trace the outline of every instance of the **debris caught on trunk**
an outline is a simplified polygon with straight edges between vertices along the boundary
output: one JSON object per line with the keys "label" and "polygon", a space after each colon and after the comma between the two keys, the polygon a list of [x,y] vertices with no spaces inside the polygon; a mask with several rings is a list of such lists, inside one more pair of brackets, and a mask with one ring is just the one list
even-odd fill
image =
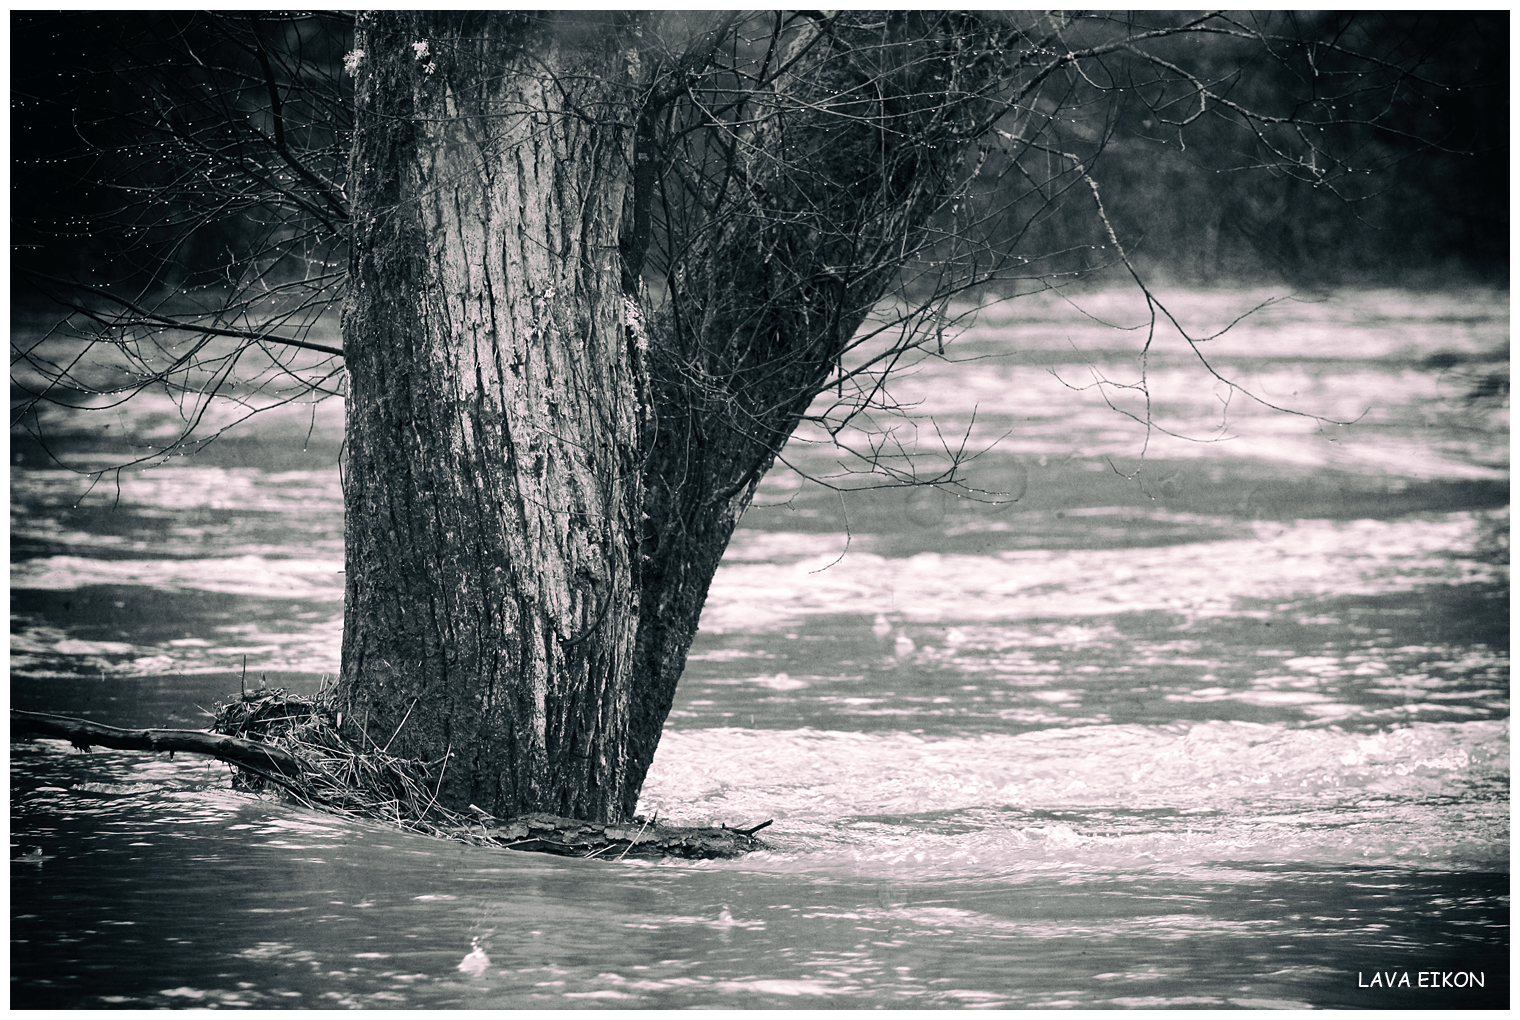
{"label": "debris caught on trunk", "polygon": [[254,792],[276,791],[298,804],[343,815],[383,821],[409,831],[472,844],[577,857],[620,860],[625,857],[733,858],[764,846],[754,834],[772,823],[767,821],[746,829],[670,826],[638,817],[627,823],[588,822],[545,814],[527,814],[509,819],[496,818],[472,804],[469,813],[459,813],[436,803],[446,760],[429,762],[399,758],[376,744],[358,750],[340,733],[326,688],[310,698],[280,688],[249,691],[218,707],[211,732],[173,729],[122,729],[75,718],[12,710],[13,734],[62,737],[81,750],[94,746],[128,750],[179,751],[210,755],[234,765],[233,787]]}

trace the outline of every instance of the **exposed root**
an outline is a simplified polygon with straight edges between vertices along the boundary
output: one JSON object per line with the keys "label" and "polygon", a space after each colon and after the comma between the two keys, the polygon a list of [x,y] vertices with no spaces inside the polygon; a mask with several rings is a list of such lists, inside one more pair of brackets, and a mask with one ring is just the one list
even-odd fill
{"label": "exposed root", "polygon": [[473,844],[552,853],[567,856],[619,859],[625,856],[708,858],[735,857],[764,845],[752,835],[770,822],[744,830],[671,827],[636,819],[628,825],[583,822],[542,813],[500,820],[471,804],[471,815],[461,814],[437,804],[437,792],[447,758],[432,762],[401,758],[376,746],[358,751],[338,732],[335,709],[326,688],[311,698],[279,689],[245,691],[239,698],[218,707],[212,731],[265,742],[295,757],[303,766],[299,778],[239,765],[233,787],[261,792],[273,786],[293,800],[315,809],[386,822],[408,831]]}

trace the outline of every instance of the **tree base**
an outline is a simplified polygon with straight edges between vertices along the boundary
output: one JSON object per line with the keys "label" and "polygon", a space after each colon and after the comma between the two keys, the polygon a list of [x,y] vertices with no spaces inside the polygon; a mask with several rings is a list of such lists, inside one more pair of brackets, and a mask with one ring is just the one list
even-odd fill
{"label": "tree base", "polygon": [[388,754],[383,747],[355,750],[337,728],[336,715],[324,689],[311,699],[279,689],[260,689],[219,707],[212,731],[238,738],[240,744],[267,745],[301,766],[299,776],[280,774],[239,761],[233,787],[258,792],[274,789],[295,802],[320,810],[387,822],[405,830],[473,844],[575,857],[608,859],[680,857],[690,859],[734,858],[764,846],[753,834],[769,825],[769,821],[748,829],[677,827],[639,819],[627,824],[589,822],[536,813],[501,820],[472,805],[470,814],[457,813],[435,802],[443,763],[415,761]]}

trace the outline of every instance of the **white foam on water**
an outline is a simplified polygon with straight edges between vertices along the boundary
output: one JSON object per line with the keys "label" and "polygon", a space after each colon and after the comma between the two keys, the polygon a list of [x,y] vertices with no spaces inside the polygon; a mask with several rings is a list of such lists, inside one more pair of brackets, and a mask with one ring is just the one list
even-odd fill
{"label": "white foam on water", "polygon": [[1467,723],[1422,723],[1364,733],[1235,722],[1071,727],[1010,735],[926,737],[904,732],[847,733],[815,730],[679,730],[666,733],[646,784],[640,810],[682,824],[777,822],[768,834],[786,860],[801,852],[814,867],[817,855],[973,872],[993,864],[1033,873],[1086,863],[1103,867],[1149,855],[1154,861],[1245,860],[1389,861],[1423,857],[1430,866],[1493,865],[1508,854],[1508,721],[1487,720]]}
{"label": "white foam on water", "polygon": [[149,508],[163,515],[189,509],[218,509],[313,514],[342,514],[342,493],[337,469],[270,472],[255,468],[231,468],[174,464],[151,468],[134,468],[108,473],[99,480],[64,469],[29,469],[11,474],[12,502],[39,506],[124,506],[136,509]]}
{"label": "white foam on water", "polygon": [[161,559],[104,560],[75,556],[51,556],[12,564],[11,587],[58,591],[72,590],[91,585],[135,585],[170,591],[194,590],[268,598],[291,598],[341,602],[343,595],[343,564],[341,560],[292,558],[276,559],[253,555],[226,558],[169,560]]}
{"label": "white foam on water", "polygon": [[[1321,298],[1303,299],[1281,288],[1188,290],[1159,287],[1152,291],[1194,338],[1215,334],[1227,324],[1236,323],[1227,333],[1206,343],[1209,353],[1304,359],[1409,359],[1436,349],[1477,355],[1508,343],[1509,292],[1485,288],[1440,290],[1346,289]],[[1115,346],[1136,349],[1147,340],[1149,315],[1145,296],[1131,286],[1087,292],[1040,293],[999,302],[982,309],[959,337],[966,345],[1011,343],[1022,349],[1070,350],[1075,341],[1110,338]],[[1153,345],[1165,350],[1182,343],[1175,326],[1160,316]]]}
{"label": "white foam on water", "polygon": [[[1150,333],[1143,299],[1131,289],[1056,297],[1019,298],[984,309],[951,346],[947,360],[925,356],[890,379],[886,401],[911,410],[912,419],[886,418],[872,427],[891,427],[893,444],[924,455],[942,455],[945,436],[972,453],[992,446],[1015,455],[1250,461],[1417,478],[1503,479],[1508,472],[1508,401],[1473,399],[1474,386],[1490,375],[1507,376],[1508,295],[1495,290],[1433,296],[1430,302],[1397,291],[1343,291],[1322,302],[1282,301],[1251,314],[1223,335],[1192,348],[1165,319]],[[1214,291],[1173,293],[1174,309],[1194,337],[1207,336],[1278,293]],[[799,434],[786,456],[826,473],[835,458],[827,434],[804,425]],[[1423,359],[1438,353],[1473,361],[1454,370],[1433,368]],[[868,450],[871,436],[858,428],[840,433],[846,445]],[[813,413],[827,414],[832,398],[823,396]],[[1143,328],[1114,329],[1104,322]]]}
{"label": "white foam on water", "polygon": [[[989,556],[925,553],[905,558],[888,558],[866,552],[814,556],[790,563],[754,562],[744,553],[721,566],[711,588],[700,626],[710,633],[759,632],[794,626],[805,617],[839,613],[894,614],[918,623],[992,622],[1045,617],[1080,618],[1159,609],[1192,618],[1236,613],[1245,599],[1293,600],[1330,595],[1372,595],[1409,591],[1423,584],[1493,582],[1502,579],[1502,567],[1464,558],[1458,550],[1471,549],[1480,524],[1471,512],[1392,520],[1264,522],[1255,525],[1256,538],[1129,549],[1008,551]],[[847,536],[838,535],[835,548],[844,550]]]}
{"label": "white foam on water", "polygon": [[1324,808],[1329,802],[1362,800],[1371,789],[1383,796],[1454,797],[1464,795],[1472,781],[1507,774],[1508,720],[1485,720],[1465,723],[1424,723],[1367,733],[1233,721],[1195,724],[1090,726],[970,737],[926,737],[904,732],[855,733],[812,730],[677,730],[665,734],[646,788],[648,803],[669,818],[695,818],[722,810],[819,820],[855,815],[887,815],[993,806],[1046,809],[1080,807],[1217,809],[1248,801]]}

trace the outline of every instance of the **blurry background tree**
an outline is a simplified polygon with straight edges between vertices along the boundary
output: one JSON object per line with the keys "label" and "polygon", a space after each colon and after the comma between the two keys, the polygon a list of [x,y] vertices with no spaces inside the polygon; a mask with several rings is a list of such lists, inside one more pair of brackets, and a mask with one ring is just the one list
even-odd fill
{"label": "blurry background tree", "polygon": [[1507,273],[1507,15],[1081,14],[811,11],[788,14],[379,14],[360,17],[163,13],[14,15],[13,271],[33,311],[55,313],[55,326],[12,347],[18,423],[35,430],[44,401],[94,407],[156,389],[179,401],[183,428],[165,450],[195,442],[213,397],[257,409],[346,392],[347,600],[339,705],[359,745],[368,726],[405,756],[435,763],[442,802],[613,819],[632,813],[717,563],[758,482],[802,421],[828,431],[862,474],[892,482],[965,488],[953,442],[937,462],[897,458],[871,416],[895,413],[887,378],[915,358],[939,356],[975,303],[1081,280],[1408,282],[1434,275]]}

